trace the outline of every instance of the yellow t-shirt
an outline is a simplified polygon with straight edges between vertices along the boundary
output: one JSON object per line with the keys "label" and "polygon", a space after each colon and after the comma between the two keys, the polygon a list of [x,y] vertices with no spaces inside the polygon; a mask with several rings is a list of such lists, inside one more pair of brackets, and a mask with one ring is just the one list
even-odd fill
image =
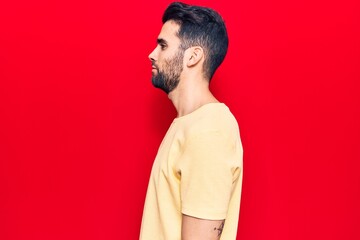
{"label": "yellow t-shirt", "polygon": [[190,114],[174,119],[160,146],[152,168],[144,209],[140,236],[140,240],[181,240],[181,227],[182,213],[197,218],[212,220],[220,220],[225,219],[225,225],[222,233],[221,240],[236,240],[242,181],[242,158],[243,154],[238,125],[234,117],[229,110],[227,106],[222,103],[209,103],[199,108]]}

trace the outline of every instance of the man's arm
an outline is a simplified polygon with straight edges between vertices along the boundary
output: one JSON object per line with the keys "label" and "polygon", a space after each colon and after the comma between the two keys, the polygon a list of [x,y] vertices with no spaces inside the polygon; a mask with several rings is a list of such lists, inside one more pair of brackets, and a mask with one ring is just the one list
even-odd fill
{"label": "man's arm", "polygon": [[182,217],[182,231],[181,229],[182,240],[219,240],[221,236],[225,221],[226,220],[208,220],[196,218],[186,215],[183,214]]}

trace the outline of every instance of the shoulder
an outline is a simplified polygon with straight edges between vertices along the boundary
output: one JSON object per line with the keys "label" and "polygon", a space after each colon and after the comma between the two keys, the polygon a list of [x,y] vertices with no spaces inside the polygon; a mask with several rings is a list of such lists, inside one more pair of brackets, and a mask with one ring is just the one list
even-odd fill
{"label": "shoulder", "polygon": [[224,135],[230,137],[237,137],[239,134],[239,128],[237,122],[235,118],[229,109],[225,104],[221,103],[211,103],[203,106],[198,111],[189,121],[187,125],[186,133],[187,137],[192,137],[196,136],[200,134],[202,135],[204,134],[208,135],[214,133]]}

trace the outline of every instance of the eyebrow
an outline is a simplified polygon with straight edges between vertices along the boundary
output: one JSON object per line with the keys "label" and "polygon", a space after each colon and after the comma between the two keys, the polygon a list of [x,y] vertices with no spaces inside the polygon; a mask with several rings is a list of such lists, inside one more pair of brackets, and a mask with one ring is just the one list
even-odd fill
{"label": "eyebrow", "polygon": [[167,41],[161,38],[158,38],[157,41],[158,44],[167,44]]}

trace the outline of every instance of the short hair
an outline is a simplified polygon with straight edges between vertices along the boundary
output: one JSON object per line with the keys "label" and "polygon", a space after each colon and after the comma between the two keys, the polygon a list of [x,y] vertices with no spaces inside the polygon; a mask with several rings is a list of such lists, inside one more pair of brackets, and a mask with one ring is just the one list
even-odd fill
{"label": "short hair", "polygon": [[168,6],[163,15],[162,20],[163,23],[172,20],[181,26],[177,34],[181,41],[181,47],[184,49],[194,46],[199,46],[203,48],[205,57],[203,69],[204,69],[204,77],[210,81],[217,68],[218,68],[223,61],[227,52],[228,46],[228,37],[224,21],[220,15],[214,10],[210,8],[198,6],[193,6],[179,2],[173,2]]}

